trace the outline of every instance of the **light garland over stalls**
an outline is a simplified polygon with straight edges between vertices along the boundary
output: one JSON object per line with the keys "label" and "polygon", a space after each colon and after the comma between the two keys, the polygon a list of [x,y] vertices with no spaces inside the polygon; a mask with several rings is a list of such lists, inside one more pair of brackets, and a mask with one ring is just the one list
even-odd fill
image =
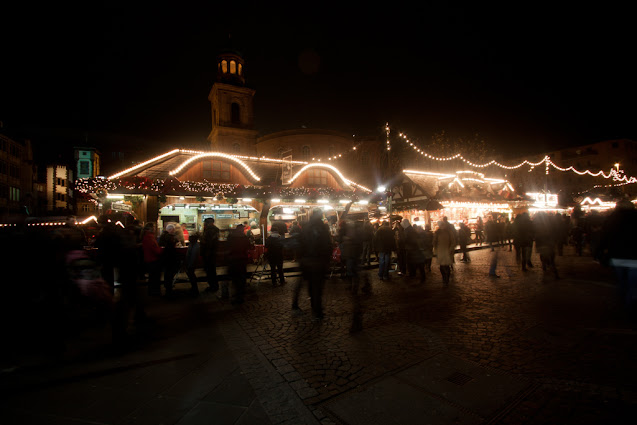
{"label": "light garland over stalls", "polygon": [[531,169],[545,162],[545,173],[549,175],[549,165],[562,172],[571,171],[579,175],[589,175],[593,177],[601,176],[607,179],[611,178],[615,181],[625,184],[637,183],[637,178],[624,175],[622,170],[611,169],[608,174],[601,171],[594,173],[589,170],[580,171],[571,166],[564,168],[559,166],[552,161],[548,155],[545,155],[543,159],[537,162],[533,162],[526,160],[516,165],[510,166],[505,165],[493,160],[483,164],[478,164],[468,160],[459,153],[452,156],[444,157],[440,157],[434,156],[422,150],[408,139],[407,135],[403,133],[398,134],[412,148],[426,158],[438,161],[442,161],[461,160],[471,166],[478,168],[483,168],[494,165],[504,169],[517,169],[527,164]]}
{"label": "light garland over stalls", "polygon": [[[212,152],[207,152],[182,149],[175,149],[150,159],[146,161],[112,175],[107,179],[115,179],[139,169],[145,166],[175,154],[185,154],[196,155],[209,154]],[[264,162],[270,162],[290,164],[307,164],[307,162],[303,161],[286,160],[282,159],[268,158],[264,156],[260,157],[255,157],[223,154],[237,159]]]}
{"label": "light garland over stalls", "polygon": [[241,166],[245,170],[250,174],[255,181],[260,181],[261,179],[246,163],[234,156],[223,153],[217,152],[211,152],[209,153],[201,153],[194,156],[188,159],[181,164],[176,168],[169,172],[169,175],[176,175],[187,166],[195,161],[199,160],[203,158],[218,157],[230,160]]}
{"label": "light garland over stalls", "polygon": [[323,163],[315,163],[311,164],[308,164],[301,168],[287,183],[291,184],[305,171],[310,168],[320,167],[321,168],[327,168],[331,170],[340,178],[342,183],[347,186],[354,186],[364,190],[371,193],[371,190],[352,181],[345,178],[341,172],[335,167],[331,165]]}

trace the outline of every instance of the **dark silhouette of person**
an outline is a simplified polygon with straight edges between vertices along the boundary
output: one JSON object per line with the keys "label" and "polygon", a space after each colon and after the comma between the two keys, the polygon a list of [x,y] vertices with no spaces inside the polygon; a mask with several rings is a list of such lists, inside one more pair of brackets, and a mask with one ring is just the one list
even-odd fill
{"label": "dark silhouette of person", "polygon": [[276,228],[271,231],[269,236],[266,238],[265,247],[266,251],[265,254],[271,269],[271,277],[272,285],[276,287],[277,281],[277,274],[279,278],[279,284],[284,284],[285,282],[283,267],[283,258],[284,238],[279,233]]}
{"label": "dark silhouette of person", "polygon": [[171,224],[168,224],[160,236],[158,243],[162,249],[161,260],[164,275],[163,280],[165,291],[165,296],[170,299],[174,298],[173,287],[173,282],[179,268],[179,262],[177,250],[177,243],[178,241],[175,235],[175,226]]}
{"label": "dark silhouette of person", "polygon": [[236,228],[230,231],[227,241],[228,255],[228,269],[233,285],[232,304],[242,304],[244,300],[246,281],[247,265],[251,257],[249,252],[251,248],[250,242],[244,231],[244,226],[240,223]]}
{"label": "dark silhouette of person", "polygon": [[[300,256],[300,261],[303,279],[308,283],[308,288],[310,293],[313,318],[314,322],[323,319],[322,297],[323,287],[326,273],[329,267],[332,250],[332,242],[329,230],[322,220],[323,212],[319,209],[315,209],[308,223],[304,225],[301,233]],[[298,301],[300,286],[298,284],[294,291],[293,300],[293,310],[299,310]]]}
{"label": "dark silhouette of person", "polygon": [[204,224],[203,235],[201,239],[201,253],[207,278],[208,288],[206,288],[206,292],[216,292],[219,288],[217,277],[217,254],[219,243],[219,228],[214,224],[215,220],[209,217],[204,220]]}

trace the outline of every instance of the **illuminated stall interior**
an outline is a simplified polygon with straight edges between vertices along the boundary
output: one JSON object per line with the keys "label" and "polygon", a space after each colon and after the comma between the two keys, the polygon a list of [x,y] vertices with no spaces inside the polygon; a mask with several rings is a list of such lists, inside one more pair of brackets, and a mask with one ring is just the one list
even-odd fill
{"label": "illuminated stall interior", "polygon": [[[215,223],[222,231],[230,229],[241,223],[254,223],[258,226],[272,224],[264,218],[279,219],[288,222],[292,219],[303,220],[310,208],[315,206],[322,207],[327,215],[341,211],[345,208],[344,202],[354,202],[350,211],[366,210],[372,191],[348,179],[334,165],[260,157],[233,155],[220,152],[207,152],[175,149],[112,175],[106,179],[87,179],[76,182],[80,191],[92,194],[96,202],[104,203],[108,200],[109,207],[138,210],[138,216],[144,221],[157,221],[161,228],[171,221],[184,224],[189,231],[200,230],[206,217],[215,217]],[[138,199],[138,205],[130,205],[133,198]]]}
{"label": "illuminated stall interior", "polygon": [[465,221],[471,227],[476,223],[478,217],[485,218],[489,215],[512,218],[514,214],[527,207],[527,199],[516,194],[511,184],[505,179],[485,177],[483,173],[472,171],[458,171],[452,174],[417,170],[403,170],[404,178],[400,185],[393,190],[393,213],[408,219],[413,223],[422,225],[430,224],[435,231],[437,222],[446,216],[450,222],[457,226],[461,221]]}

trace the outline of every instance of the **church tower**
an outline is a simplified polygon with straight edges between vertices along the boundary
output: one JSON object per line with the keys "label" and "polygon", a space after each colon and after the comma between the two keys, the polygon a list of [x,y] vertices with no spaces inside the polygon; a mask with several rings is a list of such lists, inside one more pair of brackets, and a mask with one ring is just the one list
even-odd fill
{"label": "church tower", "polygon": [[237,51],[227,51],[217,56],[217,76],[209,94],[208,98],[211,103],[212,113],[212,128],[208,138],[213,150],[233,154],[254,156],[256,151],[257,132],[254,128],[254,113],[253,98],[256,91],[245,86],[245,65],[242,57]]}

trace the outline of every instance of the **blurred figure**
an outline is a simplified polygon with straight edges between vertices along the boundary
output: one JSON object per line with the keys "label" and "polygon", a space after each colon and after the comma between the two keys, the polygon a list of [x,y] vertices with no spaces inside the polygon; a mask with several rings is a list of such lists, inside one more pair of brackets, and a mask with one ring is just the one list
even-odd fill
{"label": "blurred figure", "polygon": [[177,247],[184,247],[185,245],[185,240],[184,231],[180,224],[178,223],[170,223],[174,228],[174,230],[173,234],[177,242]]}
{"label": "blurred figure", "polygon": [[371,264],[372,242],[374,234],[374,230],[372,224],[366,219],[362,227],[362,263],[369,265]]}
{"label": "blurred figure", "polygon": [[163,272],[163,280],[165,291],[165,296],[170,299],[174,298],[173,287],[174,280],[179,268],[179,263],[177,251],[177,247],[178,241],[175,235],[175,226],[172,224],[168,224],[160,236],[158,244],[162,248],[161,261]]}
{"label": "blurred figure", "polygon": [[94,246],[98,249],[97,253],[97,257],[102,269],[102,275],[104,279],[109,285],[113,293],[114,291],[116,261],[118,254],[118,238],[116,226],[112,221],[104,216],[99,218],[100,231],[96,238]]}
{"label": "blurred figure", "polygon": [[441,220],[438,223],[438,228],[434,233],[433,245],[435,254],[436,255],[443,281],[445,285],[449,284],[451,272],[451,266],[453,262],[452,253],[456,244],[453,233],[445,222]]}
{"label": "blurred figure", "polygon": [[546,212],[540,212],[535,215],[533,222],[535,237],[536,249],[540,256],[543,271],[549,270],[553,271],[556,279],[559,279],[559,275],[555,263],[555,248],[557,243],[558,233],[554,225],[552,218]]}
{"label": "blurred figure", "polygon": [[514,221],[513,228],[514,245],[516,250],[516,259],[521,266],[522,270],[526,271],[528,267],[533,267],[531,260],[531,254],[534,237],[534,226],[527,211],[518,215]]}
{"label": "blurred figure", "polygon": [[230,232],[227,240],[228,248],[228,269],[233,285],[232,304],[242,304],[244,301],[246,282],[247,265],[250,259],[249,253],[251,246],[248,238],[244,232],[243,225],[239,224],[235,229]]}
{"label": "blurred figure", "polygon": [[[350,283],[350,287],[353,292],[357,294],[361,281],[360,266],[363,261],[361,257],[363,250],[365,235],[365,231],[363,223],[359,222],[345,221],[342,228],[342,250],[341,254],[346,266],[346,274],[347,278]],[[366,293],[370,293],[371,286],[366,274],[362,278],[364,281],[361,289]]]}
{"label": "blurred figure", "polygon": [[219,228],[213,223],[215,222],[214,218],[209,217],[204,220],[204,225],[203,234],[200,243],[200,250],[202,257],[207,278],[208,287],[206,288],[206,292],[216,292],[219,288],[216,269],[217,259],[217,253],[219,241]]}
{"label": "blurred figure", "polygon": [[390,228],[388,222],[383,222],[382,224],[376,232],[374,236],[374,245],[377,250],[379,264],[378,275],[381,280],[389,279],[389,270],[391,266],[391,259],[392,253],[396,248],[396,246],[393,232]]}
{"label": "blurred figure", "polygon": [[484,240],[484,223],[482,217],[478,217],[477,220],[475,234],[476,240],[476,244],[480,246],[483,244]]}
{"label": "blurred figure", "polygon": [[602,254],[602,262],[613,267],[618,281],[618,288],[632,319],[637,318],[637,245],[634,240],[637,233],[637,211],[631,203],[618,202],[615,209],[603,223],[600,250]]}
{"label": "blurred figure", "polygon": [[196,232],[189,236],[189,243],[187,252],[186,257],[186,271],[191,287],[190,294],[194,297],[199,297],[198,280],[195,272],[200,256],[200,251],[199,234]]}
{"label": "blurred figure", "polygon": [[494,219],[490,214],[487,218],[487,221],[485,225],[486,237],[487,243],[490,245],[492,253],[494,251],[494,247],[498,240],[498,233],[497,224]]}
{"label": "blurred figure", "polygon": [[183,234],[184,245],[188,243],[189,243],[189,230],[188,232],[186,223],[181,223],[181,227]]}
{"label": "blurred figure", "polygon": [[[279,233],[277,228],[274,228],[270,233],[265,242],[266,257],[271,269],[271,277],[272,285],[276,287],[277,281],[277,274],[279,278],[279,284],[283,285],[285,282],[283,267],[283,258],[284,238]],[[295,239],[295,236],[290,237]]]}
{"label": "blurred figure", "polygon": [[[319,209],[315,209],[309,221],[302,229],[300,259],[303,279],[308,282],[313,316],[313,320],[317,321],[323,319],[322,298],[323,285],[325,280],[325,275],[329,267],[330,259],[332,252],[332,243],[329,229],[322,223],[322,211]],[[300,285],[297,285],[294,292],[292,306],[293,310],[300,311],[298,304]]]}
{"label": "blurred figure", "polygon": [[467,248],[470,238],[470,229],[466,225],[464,221],[460,222],[460,227],[458,231],[458,241],[462,255],[461,262],[470,262],[470,260]]}
{"label": "blurred figure", "polygon": [[405,249],[408,273],[409,277],[415,278],[418,271],[420,275],[420,283],[424,283],[426,278],[425,269],[424,265],[425,261],[424,254],[420,244],[420,239],[417,232],[407,219],[403,219],[400,225],[404,228],[405,245]]}
{"label": "blurred figure", "polygon": [[433,246],[434,234],[431,229],[431,224],[426,224],[423,231],[421,232],[420,236],[423,249],[423,253],[425,258],[425,266],[426,272],[431,273],[431,269],[432,259],[434,255]]}
{"label": "blurred figure", "polygon": [[149,222],[143,227],[142,245],[144,265],[148,275],[148,294],[152,296],[157,296],[161,295],[160,283],[162,267],[161,264],[161,256],[162,250],[157,241],[155,223]]}
{"label": "blurred figure", "polygon": [[402,276],[407,274],[407,264],[406,259],[405,244],[404,229],[398,221],[394,224],[394,232],[397,256],[398,266],[398,275]]}

